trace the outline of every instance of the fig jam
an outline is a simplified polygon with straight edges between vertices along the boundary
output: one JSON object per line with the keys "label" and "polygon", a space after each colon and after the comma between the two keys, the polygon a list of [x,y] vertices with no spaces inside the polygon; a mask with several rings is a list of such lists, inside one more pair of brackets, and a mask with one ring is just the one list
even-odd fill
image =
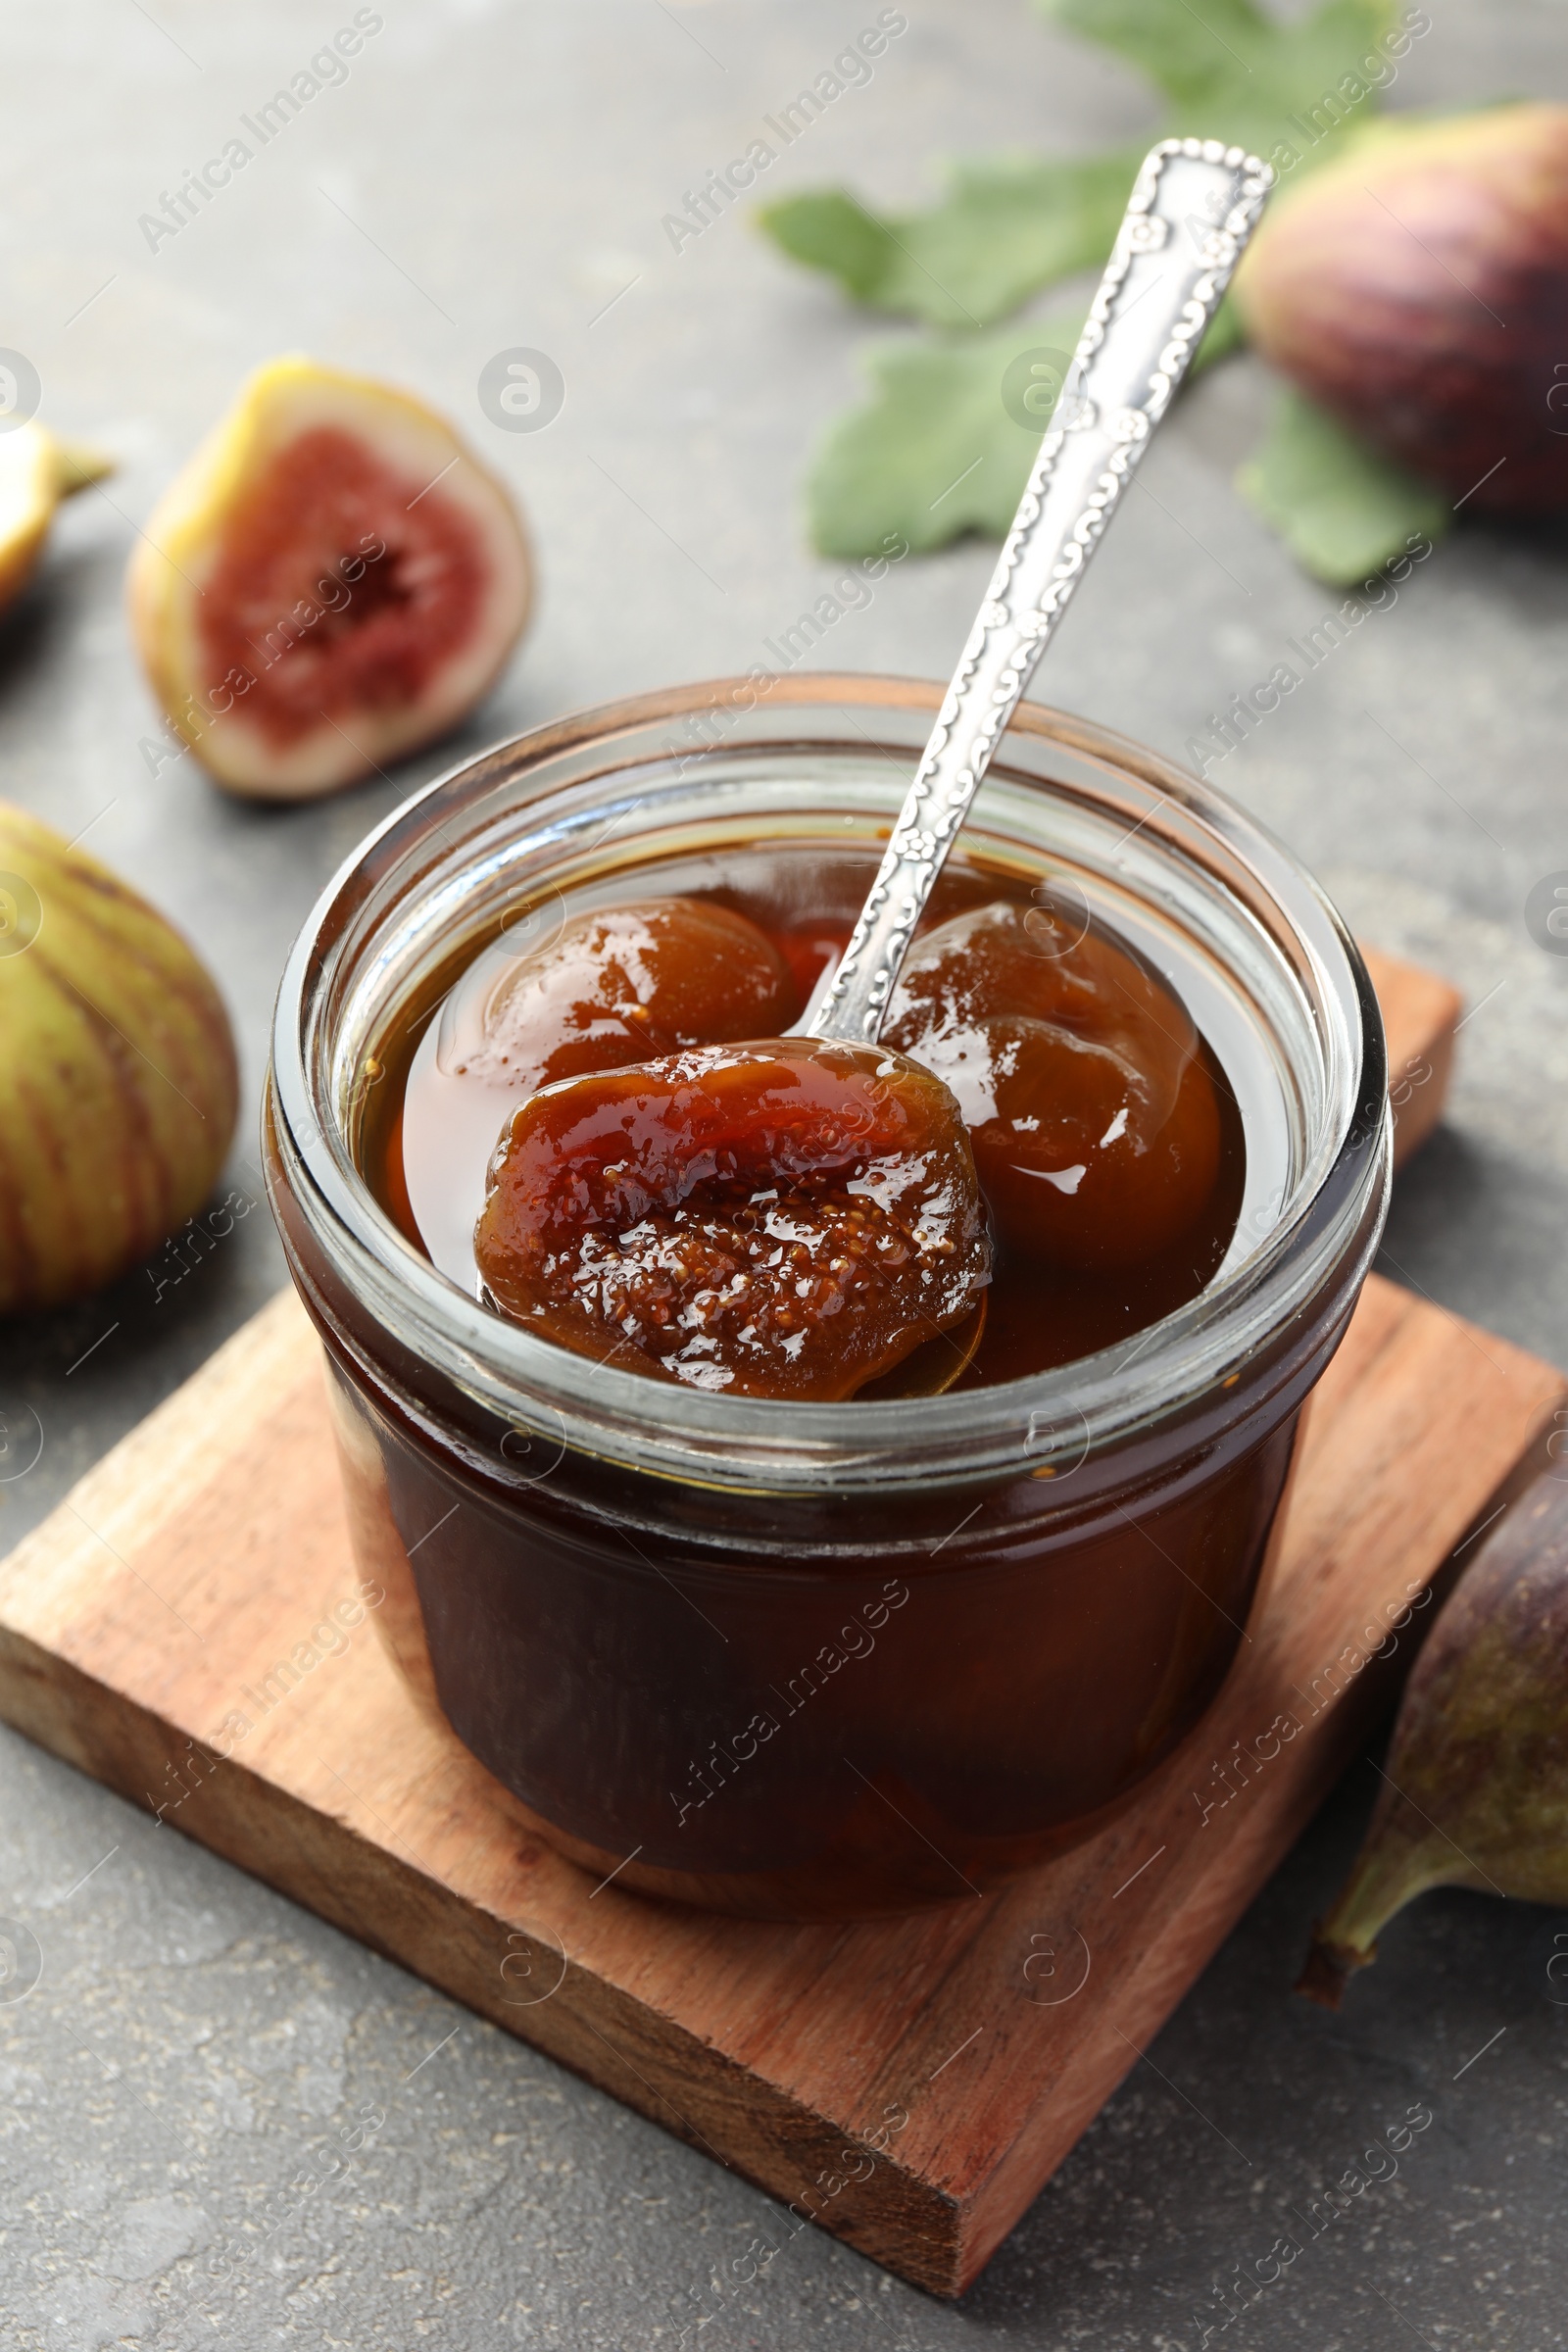
{"label": "fig jam", "polygon": [[[657,1200],[623,1183],[611,1208],[582,1209],[586,1235],[557,1238],[557,1297],[521,1280],[515,1244],[498,1256],[488,1299],[564,1344],[633,1368],[760,1396],[917,1394],[1015,1380],[1133,1338],[1202,1291],[1222,1262],[1237,1226],[1247,1160],[1242,1115],[1220,1064],[1172,988],[1133,949],[1060,891],[956,859],[942,876],[891,1005],[883,1042],[948,1086],[970,1138],[990,1225],[992,1274],[973,1332],[906,1323],[902,1352],[890,1367],[865,1339],[865,1314],[843,1313],[845,1378],[808,1387],[776,1352],[768,1375],[754,1342],[723,1360],[722,1331],[758,1328],[723,1308],[737,1283],[757,1297],[771,1250],[760,1247],[789,1223],[773,1172],[758,1161],[729,1201]],[[418,1217],[447,1220],[449,1200],[497,1231],[504,1197],[482,1177],[519,1102],[539,1087],[790,1027],[847,939],[872,868],[866,857],[779,847],[627,868],[591,907],[555,907],[516,944],[504,932],[475,990],[460,974],[379,1048],[387,1073],[366,1140],[365,1164],[379,1200],[416,1247],[428,1247]],[[801,1200],[800,1276],[842,1306],[845,1229]],[[867,1135],[861,1156],[834,1161],[840,1184],[860,1185],[886,1140]],[[473,1269],[456,1221],[435,1260],[472,1286]],[[562,1118],[532,1152],[562,1191]],[[681,1313],[700,1336],[677,1357],[671,1336]],[[960,1325],[969,1299],[956,1294],[947,1325]],[[809,1314],[811,1348],[833,1344]]]}
{"label": "fig jam", "polygon": [[[469,1807],[482,1796],[581,1865],[600,1909],[652,1895],[762,1917],[850,1919],[973,1898],[1098,1833],[1181,1748],[1229,1670],[1266,1569],[1302,1404],[1340,1341],[1375,1248],[1387,1198],[1386,1065],[1374,999],[1353,948],[1307,875],[1215,790],[1088,721],[1022,704],[907,961],[882,1044],[923,1071],[958,1120],[992,1259],[980,1305],[884,1370],[877,1363],[920,1224],[900,1200],[845,1236],[858,1166],[808,1138],[788,1204],[737,1159],[680,1194],[681,1137],[639,1163],[634,1194],[600,1153],[545,1250],[642,1326],[643,1366],[533,1328],[535,1226],[524,1220],[511,1299],[482,1300],[474,1239],[502,1128],[550,1090],[787,1036],[852,925],[943,695],[941,687],[804,674],[721,689],[731,712],[713,741],[714,688],[677,689],[561,719],[487,755],[396,810],[330,885],[291,956],[279,992],[265,1137],[270,1191],[298,1291],[322,1337],[358,1569],[385,1592],[373,1618]],[[736,1274],[770,1257],[786,1218],[808,1324],[854,1387],[837,1401],[710,1390],[658,1357],[661,1310],[734,1305]],[[1106,923],[1049,873],[1069,859]],[[764,1354],[801,1332],[780,1319],[760,1330]]]}

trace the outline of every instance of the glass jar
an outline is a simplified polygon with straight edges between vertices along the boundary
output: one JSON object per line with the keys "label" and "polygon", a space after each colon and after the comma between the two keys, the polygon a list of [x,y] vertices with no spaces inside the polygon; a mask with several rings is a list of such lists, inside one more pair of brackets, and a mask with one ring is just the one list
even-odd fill
{"label": "glass jar", "polygon": [[672,690],[575,715],[503,746],[416,795],[366,841],[325,891],[291,955],[279,992],[266,1119],[269,1186],[295,1281],[324,1343],[359,1567],[386,1589],[376,1619],[412,1688],[494,1776],[496,1799],[595,1874],[655,1894],[769,1917],[855,1917],[962,1899],[1097,1832],[1194,1727],[1225,1677],[1264,1572],[1302,1403],[1342,1336],[1382,1229],[1390,1167],[1383,1031],[1366,970],[1332,907],[1288,853],[1220,795],[1151,752],[1074,716],[1025,703],[1008,731],[958,848],[996,871],[1075,886],[1184,996],[1243,1105],[1249,1169],[1236,1241],[1208,1288],[1128,1344],[1029,1378],[934,1396],[827,1405],[727,1397],[617,1369],[555,1348],[479,1306],[406,1242],[361,1174],[385,1051],[498,933],[636,861],[767,843],[859,844],[870,875],[942,694],[934,684],[821,674]]}

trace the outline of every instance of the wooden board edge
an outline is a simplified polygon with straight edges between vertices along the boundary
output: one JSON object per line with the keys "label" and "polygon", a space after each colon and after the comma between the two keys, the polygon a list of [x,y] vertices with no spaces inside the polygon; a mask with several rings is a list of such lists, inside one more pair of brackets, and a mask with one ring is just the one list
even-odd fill
{"label": "wooden board edge", "polygon": [[[1053,2154],[1041,2154],[1040,2135],[1024,2132],[996,2163],[978,2192],[959,2206],[959,2245],[950,2284],[935,2290],[953,2298],[966,2291],[1211,1963],[1215,1955],[1282,1863],[1363,1741],[1395,1708],[1409,1671],[1460,1572],[1457,1563],[1503,1500],[1511,1499],[1535,1474],[1554,1408],[1568,1396],[1568,1376],[1560,1376],[1554,1395],[1544,1396],[1523,1433],[1519,1456],[1497,1482],[1447,1559],[1436,1564],[1428,1580],[1440,1603],[1400,1649],[1386,1659],[1372,1657],[1305,1737],[1309,1771],[1279,1783],[1274,1800],[1257,1802],[1223,1856],[1233,1866],[1239,1847],[1255,1857],[1250,1870],[1205,1873],[1211,1893],[1221,1896],[1202,1909],[1203,1877],[1184,1899],[1183,1916],[1189,1932],[1178,1969],[1161,1960],[1157,1942],[1124,1984],[1117,2028],[1127,2038],[1126,2062],[1112,2080],[1090,2062],[1068,2069],[1052,2092],[1053,2143],[1059,2141],[1063,2101],[1072,2117],[1069,2139]],[[1305,1958],[1310,1922],[1303,1924],[1300,1958]],[[1203,1933],[1195,1942],[1190,1927],[1200,1918]]]}
{"label": "wooden board edge", "polygon": [[1394,1163],[1396,1171],[1421,1148],[1443,1118],[1450,1086],[1457,1032],[1465,1006],[1462,992],[1441,976],[1357,940],[1384,1016],[1389,1057],[1389,1090],[1394,1128]]}
{"label": "wooden board edge", "polygon": [[[205,1483],[218,1460],[245,1450],[261,1399],[296,1385],[303,1369],[318,1360],[319,1344],[292,1286],[287,1284],[77,1478],[51,1511],[0,1557],[0,1608],[45,1565],[56,1575],[75,1560],[92,1561],[98,1546],[135,1538],[120,1518],[134,1500],[136,1516],[168,1515],[174,1502],[186,1500],[191,1464],[199,1465],[195,1484]],[[228,1399],[236,1409],[227,1417],[231,1435],[226,1445],[217,1434]]]}
{"label": "wooden board edge", "polygon": [[[527,2003],[514,1999],[502,1968],[527,1932],[465,1899],[341,1821],[290,1794],[234,1759],[220,1759],[151,1710],[114,1690],[12,1627],[0,1626],[0,1717],[29,1740],[135,1804],[166,1782],[171,1762],[191,1786],[167,1824],[311,1912],[742,2176],[782,2207],[796,2229],[816,2225],[928,2292],[951,2295],[960,2251],[960,2215],[955,2200],[888,2154],[880,2154],[679,2025],[568,1962],[552,1993]],[[869,2159],[870,2171],[855,2179],[839,2169]]]}
{"label": "wooden board edge", "polygon": [[[1329,1714],[1309,1741],[1310,1772],[1283,1784],[1279,1801],[1254,1807],[1252,1819],[1226,1853],[1234,1865],[1239,1846],[1255,1857],[1251,1872],[1211,1872],[1208,1884],[1225,1898],[1201,1908],[1202,1880],[1183,1910],[1186,1939],[1179,1969],[1162,1962],[1155,1946],[1124,1985],[1116,2028],[1127,2039],[1124,2064],[1112,2082],[1100,2066],[1069,2070],[1054,2090],[1053,2107],[1074,2115],[1069,2144],[1042,2173],[1023,2134],[960,2214],[960,2247],[949,2295],[966,2291],[1113,2094],[1184,2000],[1289,1852],[1348,1765],[1357,1745],[1396,1700],[1402,1676],[1393,1674],[1393,1660],[1380,1673],[1380,1686]],[[1191,1929],[1201,1918],[1202,1936],[1195,1940]]]}

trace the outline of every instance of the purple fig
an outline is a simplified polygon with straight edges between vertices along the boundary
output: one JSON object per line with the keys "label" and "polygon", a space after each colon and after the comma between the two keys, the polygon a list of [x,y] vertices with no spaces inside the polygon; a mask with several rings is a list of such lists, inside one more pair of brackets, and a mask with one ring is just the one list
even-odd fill
{"label": "purple fig", "polygon": [[1298,1990],[1336,2008],[1349,1974],[1375,1959],[1377,1934],[1413,1896],[1440,1885],[1468,1886],[1540,1903],[1568,1905],[1568,1484],[1544,1476],[1511,1505],[1444,1606],[1410,1675],[1396,1725],[1379,1799],[1357,1861],[1327,1917],[1319,1923]]}
{"label": "purple fig", "polygon": [[1445,121],[1372,126],[1340,157],[1277,199],[1237,276],[1237,298],[1251,342],[1300,390],[1403,467],[1478,511],[1518,514],[1568,509],[1568,106],[1518,103]]}

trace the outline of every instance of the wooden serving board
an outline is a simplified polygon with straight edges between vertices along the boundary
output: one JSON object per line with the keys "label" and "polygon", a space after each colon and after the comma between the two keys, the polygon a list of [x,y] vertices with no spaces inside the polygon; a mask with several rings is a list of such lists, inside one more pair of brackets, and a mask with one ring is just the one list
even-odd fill
{"label": "wooden serving board", "polygon": [[1394,1124],[1394,1165],[1398,1169],[1429,1136],[1441,1119],[1451,1072],[1463,1002],[1460,992],[1442,977],[1359,944],[1384,1015]]}
{"label": "wooden serving board", "polygon": [[[53,1750],[758,2181],[789,2210],[763,2233],[772,2244],[813,2220],[915,2282],[952,2295],[971,2279],[1175,2006],[1308,1818],[1387,1690],[1363,1660],[1474,1528],[1567,1394],[1549,1366],[1374,1277],[1308,1413],[1280,1556],[1232,1674],[1208,1717],[1125,1814],[1090,1844],[990,1897],[913,1919],[840,1927],[778,1927],[659,1906],[590,1877],[519,1832],[483,1769],[416,1707],[387,1660],[356,1589],[314,1334],[290,1293],[278,1298],[80,1483],[64,1505],[0,1566],[0,1713]],[[1399,1033],[1398,1055],[1434,1066],[1409,1101],[1442,1102],[1432,1037]],[[223,1758],[211,1737],[235,1709],[255,1719]],[[1394,1628],[1400,1663],[1414,1638]]]}

